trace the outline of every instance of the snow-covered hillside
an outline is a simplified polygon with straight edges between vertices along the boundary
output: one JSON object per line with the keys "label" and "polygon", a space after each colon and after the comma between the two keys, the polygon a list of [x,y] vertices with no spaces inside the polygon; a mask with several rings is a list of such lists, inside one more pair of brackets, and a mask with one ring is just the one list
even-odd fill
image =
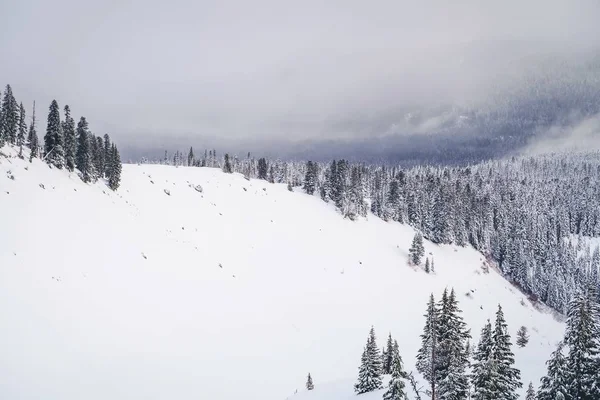
{"label": "snow-covered hillside", "polygon": [[[121,188],[115,194],[102,183],[84,184],[75,173],[53,169],[35,158],[33,163],[16,158],[16,152],[5,146],[0,157],[0,391],[1,399],[183,399],[346,400],[354,397],[352,387],[370,326],[374,324],[381,348],[389,331],[399,343],[406,370],[413,370],[427,299],[432,291],[438,298],[445,287],[454,287],[475,341],[485,321],[493,318],[498,302],[503,306],[512,337],[522,324],[528,327],[532,338],[525,349],[514,348],[525,386],[532,379],[536,386],[555,343],[562,338],[563,326],[548,313],[540,312],[494,271],[482,273],[483,256],[472,249],[425,244],[426,254],[435,259],[435,276],[407,265],[407,252],[415,232],[410,227],[374,218],[352,222],[341,217],[330,205],[296,190],[294,194],[281,185],[225,174],[216,169],[124,164]],[[314,377],[315,391],[302,393],[307,372]]]}

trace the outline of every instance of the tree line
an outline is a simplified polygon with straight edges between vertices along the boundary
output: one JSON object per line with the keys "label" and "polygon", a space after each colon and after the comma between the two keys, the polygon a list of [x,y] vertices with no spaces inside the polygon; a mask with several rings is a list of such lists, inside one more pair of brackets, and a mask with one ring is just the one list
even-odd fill
{"label": "tree line", "polygon": [[118,149],[115,143],[111,141],[109,135],[95,136],[90,130],[86,118],[82,116],[76,126],[69,105],[64,106],[64,120],[61,120],[60,109],[56,100],[52,101],[49,108],[46,131],[43,146],[39,144],[34,102],[30,124],[27,128],[25,108],[22,103],[18,104],[13,94],[11,86],[7,85],[5,89],[0,110],[0,148],[7,143],[19,147],[19,157],[24,157],[23,148],[29,148],[29,161],[39,157],[50,166],[60,169],[64,168],[71,172],[77,170],[79,175],[84,182],[94,182],[101,178],[106,178],[109,187],[113,190],[117,190],[120,184],[122,165]]}

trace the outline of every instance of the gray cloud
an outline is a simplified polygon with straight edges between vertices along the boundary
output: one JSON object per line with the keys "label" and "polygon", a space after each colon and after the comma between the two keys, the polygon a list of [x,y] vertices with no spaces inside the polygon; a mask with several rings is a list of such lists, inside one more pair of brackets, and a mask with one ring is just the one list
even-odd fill
{"label": "gray cloud", "polygon": [[36,98],[43,116],[52,97],[70,106],[75,114],[86,116],[97,133],[107,132],[124,141],[160,145],[171,137],[229,141],[277,138],[305,139],[363,137],[398,133],[408,127],[418,133],[443,123],[444,115],[406,127],[406,115],[417,107],[450,104],[472,104],[485,101],[490,92],[513,83],[522,71],[522,59],[549,52],[567,53],[595,47],[600,36],[600,3],[592,0],[570,1],[541,0],[445,1],[317,1],[287,2],[273,1],[108,1],[100,2],[25,0],[0,3],[0,15],[7,16],[0,25],[0,78],[13,86],[17,98],[29,104]]}

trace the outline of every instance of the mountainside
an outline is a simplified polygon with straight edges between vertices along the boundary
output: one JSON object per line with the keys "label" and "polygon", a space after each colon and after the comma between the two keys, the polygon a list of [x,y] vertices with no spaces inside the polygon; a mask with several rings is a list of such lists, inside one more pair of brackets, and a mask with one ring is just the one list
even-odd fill
{"label": "mountainside", "polygon": [[[499,303],[503,306],[513,342],[519,326],[528,326],[531,338],[527,348],[513,347],[525,387],[530,380],[536,387],[556,342],[562,338],[563,325],[541,307],[535,306],[492,268],[485,274],[483,256],[471,248],[425,243],[425,255],[436,262],[433,275],[408,264],[408,249],[415,233],[411,227],[372,216],[354,221],[342,218],[333,206],[305,193],[290,193],[285,185],[245,179],[239,174],[225,174],[218,169],[151,165],[124,165],[120,190],[112,193],[103,182],[84,184],[76,174],[51,168],[36,158],[32,163],[17,158],[17,151],[5,145],[0,156],[0,320],[4,322],[0,334],[0,397],[10,399],[193,399],[321,399],[328,382],[347,381],[347,395],[330,385],[327,400],[350,399],[364,341],[371,325],[375,326],[381,348],[389,331],[398,340],[407,371],[413,371],[429,293],[439,297],[444,288],[454,288],[475,342],[486,319],[492,319]],[[315,392],[293,396],[296,389],[302,391],[308,371],[315,381]]]}

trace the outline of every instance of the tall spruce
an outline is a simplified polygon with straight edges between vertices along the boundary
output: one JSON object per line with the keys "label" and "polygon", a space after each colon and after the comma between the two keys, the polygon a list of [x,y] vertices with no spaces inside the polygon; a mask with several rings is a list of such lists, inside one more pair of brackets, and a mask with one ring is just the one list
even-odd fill
{"label": "tall spruce", "polygon": [[496,364],[492,354],[494,345],[492,337],[492,325],[488,319],[481,332],[479,342],[474,354],[474,361],[472,365],[471,381],[473,388],[472,400],[484,400],[497,399],[496,384],[497,377]]}
{"label": "tall spruce", "polygon": [[526,393],[525,400],[536,400],[536,393],[532,382],[530,382],[527,389]]}
{"label": "tall spruce", "polygon": [[47,122],[46,134],[44,138],[45,143],[44,148],[45,153],[44,156],[46,162],[50,165],[52,165],[60,169],[64,167],[64,144],[60,116],[60,112],[58,104],[54,99],[49,108],[49,112]]}
{"label": "tall spruce", "polygon": [[570,399],[585,400],[600,399],[600,307],[596,301],[597,297],[595,289],[591,287],[579,293],[570,303],[567,316],[565,336],[564,342],[569,348],[566,372],[566,383]]}
{"label": "tall spruce", "polygon": [[29,161],[31,162],[33,158],[38,157],[39,153],[39,143],[38,136],[36,130],[36,125],[35,104],[34,100],[32,114],[32,119],[29,127],[28,138],[28,146],[30,149],[30,157]]}
{"label": "tall spruce", "polygon": [[107,178],[109,177],[109,173],[111,166],[111,154],[112,148],[111,144],[110,137],[108,134],[104,134],[104,158],[105,162],[104,167],[103,176]]}
{"label": "tall spruce", "polygon": [[95,150],[93,159],[94,165],[94,169],[96,173],[96,177],[99,178],[103,177],[103,172],[105,168],[104,149],[103,141],[100,136],[96,137],[92,136],[93,140],[96,142],[95,146]]}
{"label": "tall spruce", "polygon": [[440,399],[455,400],[467,399],[469,390],[469,384],[466,372],[469,362],[469,357],[467,351],[467,344],[471,336],[461,315],[461,310],[459,309],[454,290],[453,288],[449,295],[445,289],[438,308],[439,312],[436,332],[438,337],[438,366],[436,376],[439,382],[437,392]]}
{"label": "tall spruce", "polygon": [[4,139],[0,139],[12,144],[16,143],[19,119],[19,108],[13,94],[11,86],[7,85],[4,92],[4,96],[2,101],[1,124],[0,129],[2,133],[0,135]]}
{"label": "tall spruce", "polygon": [[400,355],[398,343],[395,342],[387,351],[392,355],[392,360],[390,369],[391,379],[390,379],[387,391],[383,394],[383,400],[406,400],[405,384],[404,380],[408,377],[403,367],[403,361]]}
{"label": "tall spruce", "polygon": [[19,109],[18,131],[17,136],[17,146],[19,146],[19,157],[23,158],[23,147],[25,143],[25,137],[27,129],[26,118],[26,112],[24,107],[21,102]]}
{"label": "tall spruce", "polygon": [[368,339],[361,358],[361,364],[359,368],[359,375],[358,380],[354,387],[357,394],[367,393],[376,390],[381,389],[382,385],[381,372],[381,357],[376,342],[375,332],[373,326],[371,328]]}
{"label": "tall spruce", "polygon": [[433,294],[431,294],[427,305],[427,309],[425,315],[426,322],[421,335],[421,346],[418,351],[417,355],[416,368],[430,384],[431,389],[430,393],[432,398],[436,398],[436,391],[438,362],[437,355],[438,350],[437,335],[437,323],[439,315],[439,311],[436,305]]}
{"label": "tall spruce", "polygon": [[265,158],[260,158],[258,161],[258,179],[261,179],[266,180],[267,178],[268,167],[267,162]]}
{"label": "tall spruce", "polygon": [[70,171],[74,171],[75,167],[75,160],[77,148],[77,145],[75,129],[75,123],[73,118],[72,118],[70,109],[68,105],[65,105],[64,109],[64,113],[65,119],[62,125],[63,132],[65,144],[65,167]]}
{"label": "tall spruce", "polygon": [[383,353],[385,355],[382,359],[383,363],[382,370],[384,374],[390,374],[392,366],[393,358],[392,347],[393,349],[393,342],[391,334],[391,332],[388,337],[386,348]]}
{"label": "tall spruce", "polygon": [[317,175],[316,164],[309,160],[306,164],[306,169],[303,188],[308,195],[313,195],[316,189],[317,181]]}
{"label": "tall spruce", "polygon": [[116,145],[113,142],[112,147],[110,161],[111,166],[110,167],[110,171],[108,179],[108,186],[114,191],[116,191],[120,185],[121,178],[122,166],[120,156]]}
{"label": "tall spruce", "polygon": [[87,121],[85,117],[81,117],[77,125],[77,140],[78,142],[76,158],[76,165],[81,174],[81,177],[84,182],[91,182],[93,175],[93,170],[92,159],[89,136],[89,130]]}
{"label": "tall spruce", "polygon": [[195,161],[195,159],[193,149],[191,146],[190,149],[188,153],[187,164],[189,166],[193,166]]}
{"label": "tall spruce", "polygon": [[228,173],[232,173],[232,168],[230,158],[228,153],[225,153],[224,157],[223,172]]}
{"label": "tall spruce", "polygon": [[550,359],[546,362],[547,368],[547,372],[545,376],[541,378],[541,385],[537,394],[537,400],[554,400],[561,399],[566,400],[569,394],[569,390],[566,373],[567,369],[567,360],[563,353],[563,344],[561,341],[555,350],[551,355]]}
{"label": "tall spruce", "polygon": [[409,250],[409,256],[411,263],[415,265],[419,265],[424,254],[423,237],[421,233],[417,232],[413,238],[411,246]]}
{"label": "tall spruce", "polygon": [[522,384],[520,380],[520,371],[513,367],[514,363],[514,355],[511,349],[512,344],[507,325],[505,320],[503,310],[499,304],[496,314],[496,318],[494,330],[492,336],[494,345],[492,351],[492,355],[495,365],[495,371],[497,375],[497,379],[495,383],[497,394],[499,400],[518,400],[517,389],[521,388]]}

